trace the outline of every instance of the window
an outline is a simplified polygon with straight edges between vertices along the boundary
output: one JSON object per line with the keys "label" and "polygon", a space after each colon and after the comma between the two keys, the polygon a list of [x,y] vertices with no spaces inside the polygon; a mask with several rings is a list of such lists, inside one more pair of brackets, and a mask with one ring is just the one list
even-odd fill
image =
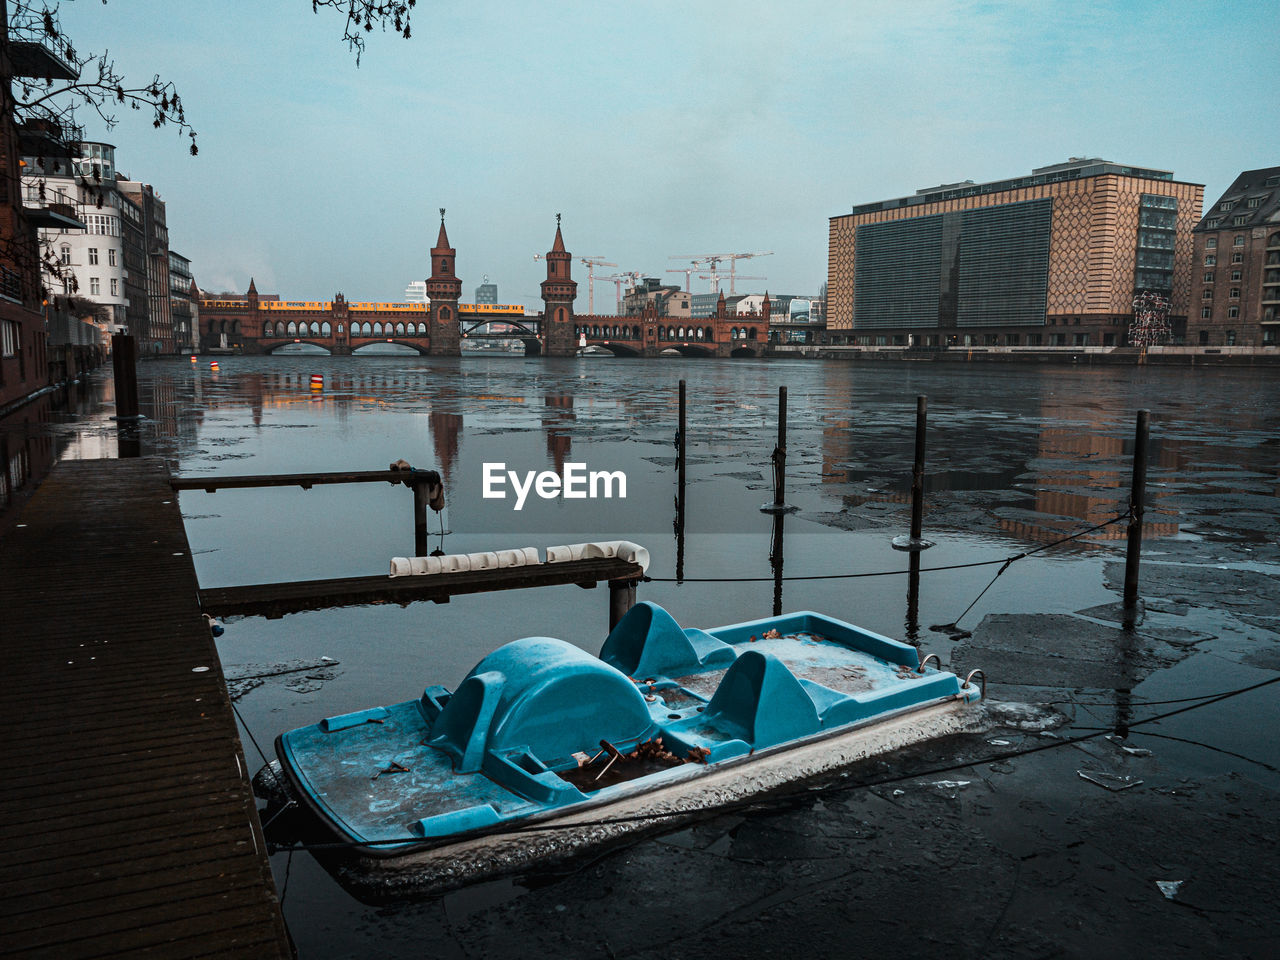
{"label": "window", "polygon": [[1202,299],[1207,301],[1212,299],[1212,288],[1205,288],[1202,294]]}
{"label": "window", "polygon": [[96,277],[90,277],[90,295],[100,295],[100,280]]}
{"label": "window", "polygon": [[1202,308],[1201,313],[1201,319],[1210,319],[1212,314],[1212,308],[1207,306]]}
{"label": "window", "polygon": [[1240,295],[1240,287],[1230,287],[1229,297],[1233,299],[1238,299]]}
{"label": "window", "polygon": [[69,245],[63,244],[60,248],[59,260],[62,265],[70,265],[71,261],[71,249]]}
{"label": "window", "polygon": [[1216,265],[1216,255],[1206,255],[1204,262],[1204,266],[1212,266]]}
{"label": "window", "polygon": [[1228,201],[1220,203],[1219,210],[1224,212],[1226,211],[1230,211],[1234,205],[1234,201]]}
{"label": "window", "polygon": [[98,265],[99,261],[98,252],[98,248],[88,248],[88,263],[91,265]]}
{"label": "window", "polygon": [[1203,283],[1212,283],[1214,280],[1214,271],[1205,271],[1203,278]]}
{"label": "window", "polygon": [[117,251],[113,248],[107,250],[108,261],[108,265],[113,266],[117,266]]}
{"label": "window", "polygon": [[1231,279],[1233,282],[1237,282],[1241,280],[1242,275],[1241,271],[1237,270],[1231,272]]}
{"label": "window", "polygon": [[1262,197],[1253,197],[1249,199],[1247,204],[1249,208],[1255,208],[1259,206],[1264,198]]}
{"label": "window", "polygon": [[110,284],[110,294],[114,297],[119,295],[119,281],[115,278],[111,278],[109,282]]}
{"label": "window", "polygon": [[1233,225],[1237,225],[1237,226],[1245,224],[1249,219],[1248,215],[1241,215],[1233,217],[1232,221]]}
{"label": "window", "polygon": [[1211,238],[1206,238],[1206,249],[1215,249],[1217,245],[1217,237]]}
{"label": "window", "polygon": [[1236,337],[1236,332],[1233,330],[1228,330],[1225,335],[1226,339],[1226,345],[1231,346],[1235,345]]}
{"label": "window", "polygon": [[1209,341],[1208,331],[1202,330],[1198,334],[1199,344],[1202,345],[1207,345]]}
{"label": "window", "polygon": [[1241,253],[1237,252],[1232,254],[1231,263],[1241,263],[1243,258]]}
{"label": "window", "polygon": [[119,236],[119,226],[118,217],[111,215],[89,214],[84,217],[88,235]]}
{"label": "window", "polygon": [[[1243,235],[1235,235],[1233,242],[1233,246],[1238,247],[1243,246],[1245,239]],[[1242,220],[1245,218],[1239,218]]]}
{"label": "window", "polygon": [[0,324],[0,356],[11,357],[18,354],[20,345],[20,327],[15,321],[3,320]]}
{"label": "window", "polygon": [[1237,318],[1239,315],[1239,307],[1233,306],[1228,308],[1228,318]]}

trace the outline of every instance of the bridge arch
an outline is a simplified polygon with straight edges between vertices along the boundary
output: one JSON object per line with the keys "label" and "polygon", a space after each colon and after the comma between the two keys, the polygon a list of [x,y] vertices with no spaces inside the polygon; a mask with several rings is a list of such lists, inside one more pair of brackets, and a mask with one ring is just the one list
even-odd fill
{"label": "bridge arch", "polygon": [[463,337],[467,336],[482,328],[498,323],[511,327],[510,335],[511,339],[526,337],[537,337],[537,331],[521,322],[512,319],[500,317],[482,319],[464,327],[460,323],[460,332]]}
{"label": "bridge arch", "polygon": [[[635,357],[640,355],[639,350],[632,346],[625,343],[610,341],[606,342],[600,341],[595,342],[589,342],[587,346],[606,350],[618,357]],[[581,355],[581,349],[578,354]]]}
{"label": "bridge arch", "polygon": [[264,353],[269,355],[275,353],[278,349],[296,344],[303,343],[320,348],[327,353],[332,354],[331,345],[323,342],[316,342],[312,340],[295,338],[264,346]]}
{"label": "bridge arch", "polygon": [[372,340],[352,345],[352,355],[361,353],[365,348],[378,344],[382,344],[391,343],[400,346],[406,347],[424,356],[429,355],[428,349],[421,345],[410,341],[390,339],[382,338],[384,339]]}

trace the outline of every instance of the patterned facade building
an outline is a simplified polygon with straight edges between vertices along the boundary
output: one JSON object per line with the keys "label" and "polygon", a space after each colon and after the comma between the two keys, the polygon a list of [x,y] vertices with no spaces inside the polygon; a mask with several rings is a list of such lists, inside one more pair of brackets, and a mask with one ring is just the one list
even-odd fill
{"label": "patterned facade building", "polygon": [[1174,180],[1171,172],[1123,166],[1098,159],[1079,159],[1035,169],[1030,176],[978,185],[970,181],[921,190],[912,196],[855,206],[851,213],[829,218],[827,329],[832,342],[877,345],[953,346],[958,345],[1053,346],[1123,345],[1133,320],[1135,295],[1149,291],[1167,300],[1175,339],[1185,333],[1191,299],[1193,246],[1192,230],[1200,218],[1204,186]]}
{"label": "patterned facade building", "polygon": [[1192,316],[1189,325],[1188,343],[1210,346],[1280,347],[1280,166],[1242,172],[1194,229]]}

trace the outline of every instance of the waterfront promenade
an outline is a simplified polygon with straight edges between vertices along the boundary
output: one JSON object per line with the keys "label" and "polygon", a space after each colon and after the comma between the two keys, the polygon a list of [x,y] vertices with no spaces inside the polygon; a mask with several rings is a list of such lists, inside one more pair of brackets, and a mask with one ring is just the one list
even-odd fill
{"label": "waterfront promenade", "polygon": [[0,672],[0,715],[6,783],[0,802],[0,828],[5,855],[0,877],[0,953],[34,957],[292,957],[216,648],[198,606],[196,577],[181,515],[163,459],[67,461],[57,465],[0,543],[0,611],[5,669]]}

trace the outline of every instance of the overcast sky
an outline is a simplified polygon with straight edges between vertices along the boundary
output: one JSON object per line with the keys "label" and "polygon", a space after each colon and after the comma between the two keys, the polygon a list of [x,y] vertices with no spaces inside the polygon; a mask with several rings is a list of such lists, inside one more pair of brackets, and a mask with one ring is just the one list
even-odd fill
{"label": "overcast sky", "polygon": [[[828,219],[859,203],[901,196],[944,182],[1002,180],[1078,155],[1173,171],[1177,179],[1206,184],[1206,204],[1217,198],[1241,170],[1280,164],[1280,73],[1273,60],[1280,29],[1275,2],[894,2],[670,3],[419,1],[410,40],[374,32],[359,67],[341,42],[341,18],[312,12],[308,0],[112,0],[63,3],[62,22],[81,51],[108,49],[127,77],[144,82],[155,72],[176,82],[199,138],[199,157],[188,156],[185,139],[128,110],[111,132],[92,120],[85,135],[116,144],[119,170],[152,184],[167,203],[171,247],[191,259],[197,283],[205,290],[256,288],[292,299],[402,300],[407,283],[425,277],[443,206],[465,301],[487,274],[503,302],[535,304],[558,211],[569,251],[615,262],[598,274],[633,270],[683,284],[685,263],[671,256],[773,251],[774,255],[741,261],[738,291],[815,295],[826,276]],[[575,262],[579,312],[587,312],[587,267]],[[597,281],[595,309],[609,311],[616,287]]]}

